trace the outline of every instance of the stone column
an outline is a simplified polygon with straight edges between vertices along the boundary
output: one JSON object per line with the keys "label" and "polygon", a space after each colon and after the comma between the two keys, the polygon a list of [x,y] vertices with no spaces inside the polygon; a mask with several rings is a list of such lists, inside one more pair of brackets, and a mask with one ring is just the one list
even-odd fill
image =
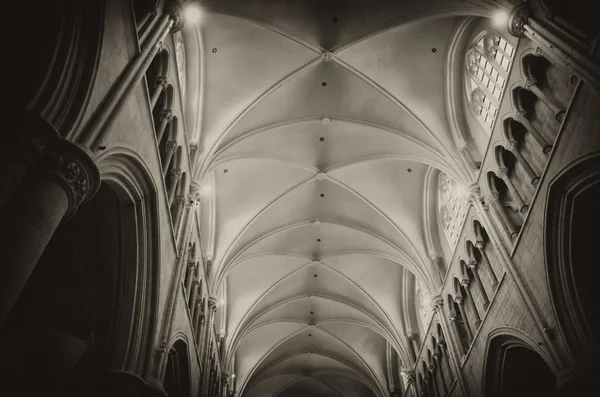
{"label": "stone column", "polygon": [[436,367],[435,363],[429,363],[428,367],[430,382],[432,386],[433,394],[438,397],[442,397],[443,395],[440,389],[439,378],[436,374]]}
{"label": "stone column", "polygon": [[153,25],[140,47],[140,52],[132,58],[122,74],[112,88],[109,100],[103,102],[93,114],[76,138],[83,145],[94,150],[101,150],[100,148],[112,130],[111,127],[142,79],[166,36],[181,29],[184,25],[183,8],[177,0],[170,0],[165,3],[164,12]]}
{"label": "stone column", "polygon": [[163,159],[162,160],[162,170],[165,175],[171,163],[172,158],[176,150],[178,145],[176,140],[168,140],[165,145],[165,154]]}
{"label": "stone column", "polygon": [[518,110],[514,116],[514,120],[522,124],[528,132],[529,132],[542,148],[544,154],[548,154],[552,149],[552,145],[548,143],[546,139],[531,123],[527,117],[527,113],[522,110]]}
{"label": "stone column", "polygon": [[0,242],[0,329],[2,327],[36,265],[59,224],[73,215],[79,206],[92,198],[100,187],[100,175],[94,161],[85,149],[69,141],[62,139],[54,128],[39,116],[29,116],[32,120],[23,120],[24,124],[30,124],[31,130],[26,131],[20,146],[13,150],[22,150],[23,155],[29,160],[31,167],[20,186],[6,203],[0,215],[0,227],[3,233]]}
{"label": "stone column", "polygon": [[171,109],[165,109],[160,112],[160,123],[156,128],[157,141],[160,143],[166,130],[167,125],[172,122],[173,118],[173,113]]}
{"label": "stone column", "polygon": [[441,348],[439,346],[435,347],[436,352],[433,354],[433,358],[435,361],[438,370],[438,374],[441,386],[441,391],[443,395],[447,395],[450,384],[447,379],[446,373],[447,369],[443,361],[442,355],[437,351]]}
{"label": "stone column", "polygon": [[152,94],[151,99],[151,108],[153,109],[156,105],[161,93],[166,90],[167,86],[167,80],[165,76],[157,76],[155,79],[154,83],[155,89]]}
{"label": "stone column", "polygon": [[[475,283],[478,287],[480,290],[482,297],[483,301],[484,311],[487,311],[488,308],[490,303],[489,299],[482,282],[478,271],[477,264],[474,260],[468,262],[468,266],[472,271],[473,275],[475,279]],[[497,285],[497,281],[496,279],[496,283]]]}
{"label": "stone column", "polygon": [[196,262],[188,259],[187,270],[185,281],[185,282],[186,299],[189,299],[191,292],[192,284],[194,280],[195,276],[194,274],[196,269]]}
{"label": "stone column", "polygon": [[416,361],[416,352],[413,340],[412,334],[410,332],[407,336],[409,350],[413,359],[413,361]]}
{"label": "stone column", "polygon": [[[168,201],[169,205],[172,205],[174,198],[177,185],[182,175],[182,170],[179,168],[175,168],[177,169],[172,169],[170,173],[167,177],[169,181],[168,186]],[[175,219],[173,219],[173,223],[175,224]]]}
{"label": "stone column", "polygon": [[562,122],[565,114],[565,110],[561,109],[551,100],[546,95],[537,85],[536,79],[531,78],[527,78],[525,85],[525,89],[532,92],[540,100],[553,112],[556,120]]}
{"label": "stone column", "polygon": [[522,153],[518,149],[516,145],[517,141],[512,140],[505,142],[504,147],[512,153],[531,179],[531,184],[534,186],[539,183],[540,178],[533,169],[527,160],[523,157]]}
{"label": "stone column", "polygon": [[529,3],[525,2],[515,6],[511,11],[507,23],[507,27],[510,34],[517,37],[526,37],[542,48],[540,49],[550,57],[552,62],[559,65],[591,85],[597,90],[600,85],[600,67],[591,59],[580,52],[553,32],[530,17]]}
{"label": "stone column", "polygon": [[472,343],[473,339],[473,332],[470,325],[468,318],[464,309],[464,304],[463,297],[459,296],[457,296],[456,298],[455,296],[455,301],[458,305],[461,316],[465,325],[465,327],[469,340],[469,345]]}
{"label": "stone column", "polygon": [[461,282],[461,284],[465,290],[469,303],[470,306],[472,306],[473,311],[475,318],[475,328],[474,332],[475,334],[481,324],[481,318],[478,312],[478,310],[470,288],[470,280],[464,279]]}
{"label": "stone column", "polygon": [[500,218],[499,222],[501,226],[504,230],[506,234],[509,238],[511,242],[518,236],[518,231],[508,217],[503,206],[499,202],[499,192],[491,192],[489,198],[490,196],[490,201],[496,215]]}
{"label": "stone column", "polygon": [[492,277],[493,284],[492,285],[492,286],[495,291],[499,283],[497,277],[485,250],[485,242],[481,240],[477,240],[475,245],[476,247],[479,251],[481,255],[481,259],[484,265],[484,266],[488,268]]}
{"label": "stone column", "polygon": [[196,305],[197,295],[199,286],[199,282],[198,280],[194,280],[192,284],[192,289],[190,297],[188,302],[188,306],[190,309],[191,314],[192,318],[193,318]]}
{"label": "stone column", "polygon": [[508,173],[508,169],[504,167],[501,167],[496,170],[496,175],[503,180],[507,187],[512,197],[516,202],[518,207],[521,214],[525,214],[528,210],[529,206],[525,203],[521,195],[515,186],[510,178],[507,174]]}

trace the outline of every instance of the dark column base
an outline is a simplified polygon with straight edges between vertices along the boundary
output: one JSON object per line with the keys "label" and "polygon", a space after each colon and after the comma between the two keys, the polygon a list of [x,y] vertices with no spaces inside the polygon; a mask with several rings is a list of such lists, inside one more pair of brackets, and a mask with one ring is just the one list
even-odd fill
{"label": "dark column base", "polygon": [[100,379],[99,386],[93,397],[169,397],[160,385],[149,384],[137,375],[128,372],[120,371],[111,371],[105,375]]}

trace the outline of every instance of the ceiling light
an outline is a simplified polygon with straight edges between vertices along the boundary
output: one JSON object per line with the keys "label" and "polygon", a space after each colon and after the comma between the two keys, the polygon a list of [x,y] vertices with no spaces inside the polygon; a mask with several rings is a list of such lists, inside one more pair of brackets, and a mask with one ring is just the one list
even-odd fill
{"label": "ceiling light", "polygon": [[330,124],[331,120],[331,119],[327,117],[323,117],[325,118],[322,118],[321,123],[322,121],[322,124],[326,125]]}
{"label": "ceiling light", "polygon": [[192,24],[197,24],[201,22],[203,17],[203,14],[201,10],[198,6],[194,5],[189,5],[184,9],[184,14],[186,21]]}
{"label": "ceiling light", "polygon": [[319,220],[315,220],[314,222],[313,220],[313,225],[316,226],[320,226],[321,222]]}
{"label": "ceiling light", "polygon": [[505,27],[507,22],[508,22],[508,14],[506,11],[502,10],[498,10],[493,14],[492,19],[493,23],[497,28],[501,28]]}

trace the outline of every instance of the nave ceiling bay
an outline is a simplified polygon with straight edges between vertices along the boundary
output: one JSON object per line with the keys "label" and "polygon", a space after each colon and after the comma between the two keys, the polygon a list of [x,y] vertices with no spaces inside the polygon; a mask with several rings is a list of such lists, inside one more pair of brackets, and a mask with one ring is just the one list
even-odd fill
{"label": "nave ceiling bay", "polygon": [[199,25],[183,27],[187,56],[186,123],[192,135],[197,137],[200,154],[194,177],[203,187],[201,226],[203,252],[212,261],[212,283],[225,307],[220,308],[214,325],[226,335],[225,367],[236,376],[237,390],[245,395],[386,396],[390,348],[404,366],[411,366],[407,335],[419,331],[415,303],[417,287],[426,295],[436,292],[442,277],[431,256],[443,254],[435,206],[438,171],[463,184],[471,183],[469,171],[461,161],[448,109],[448,57],[457,29],[469,19],[491,16],[494,5],[486,1],[351,0],[313,1],[218,1],[200,1],[203,17]]}

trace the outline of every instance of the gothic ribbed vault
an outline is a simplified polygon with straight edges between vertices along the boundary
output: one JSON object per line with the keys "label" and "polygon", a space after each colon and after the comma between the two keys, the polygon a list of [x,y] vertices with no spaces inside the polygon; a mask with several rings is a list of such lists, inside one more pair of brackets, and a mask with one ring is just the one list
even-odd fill
{"label": "gothic ribbed vault", "polygon": [[186,53],[200,53],[187,58],[187,73],[192,84],[186,88],[186,108],[194,110],[185,122],[197,140],[200,153],[196,176],[203,189],[201,229],[203,250],[212,263],[212,285],[221,299],[215,327],[226,336],[225,366],[236,376],[236,389],[248,396],[385,396],[388,349],[394,349],[402,364],[411,365],[406,336],[414,326],[415,279],[425,293],[438,287],[442,277],[432,264],[432,243],[438,233],[426,216],[428,176],[436,169],[463,183],[470,182],[459,155],[448,114],[448,54],[456,29],[469,17],[489,16],[490,5],[483,1],[269,1],[202,1],[203,20],[186,37]]}

